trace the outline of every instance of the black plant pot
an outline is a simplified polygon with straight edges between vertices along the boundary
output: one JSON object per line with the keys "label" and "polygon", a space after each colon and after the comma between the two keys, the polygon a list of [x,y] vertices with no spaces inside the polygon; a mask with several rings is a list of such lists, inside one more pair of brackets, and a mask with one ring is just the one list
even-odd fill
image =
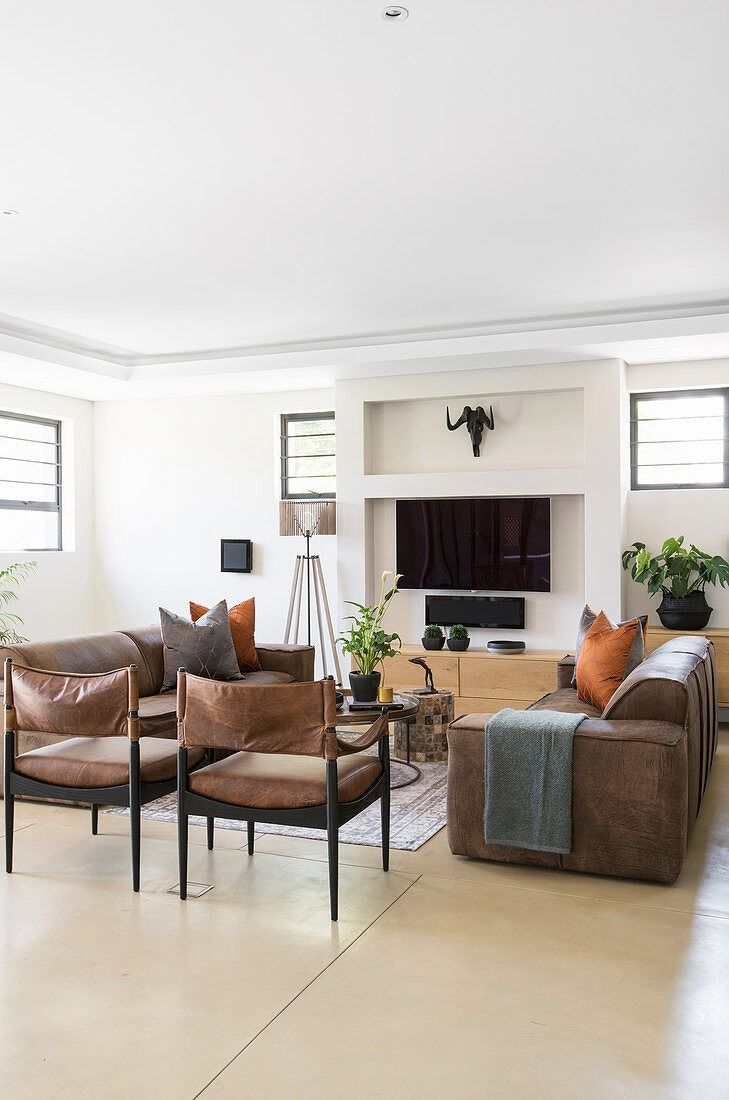
{"label": "black plant pot", "polygon": [[664,595],[662,601],[657,610],[658,615],[663,626],[668,629],[689,631],[703,629],[708,623],[713,610],[707,603],[704,591],[697,591],[685,597],[678,598]]}
{"label": "black plant pot", "polygon": [[360,703],[376,702],[381,679],[381,673],[377,671],[370,674],[365,674],[354,672],[349,672],[349,678],[353,701]]}
{"label": "black plant pot", "polygon": [[470,637],[465,639],[457,638],[448,638],[447,642],[449,650],[458,652],[462,652],[467,650],[470,644]]}
{"label": "black plant pot", "polygon": [[445,643],[445,637],[441,635],[440,637],[424,637],[421,639],[423,647],[427,650],[434,651],[442,650]]}

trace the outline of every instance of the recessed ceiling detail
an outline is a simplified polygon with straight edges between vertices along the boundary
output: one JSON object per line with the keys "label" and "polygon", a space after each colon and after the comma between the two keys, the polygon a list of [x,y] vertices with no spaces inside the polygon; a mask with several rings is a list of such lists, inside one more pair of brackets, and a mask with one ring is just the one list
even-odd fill
{"label": "recessed ceiling detail", "polygon": [[405,35],[383,31],[381,13],[401,6],[290,0],[254,5],[222,0],[201,19],[199,5],[128,0],[123,6],[39,0],[34,5],[11,4],[4,19],[0,98],[13,104],[2,129],[3,195],[24,216],[0,218],[0,313],[11,319],[7,337],[16,356],[32,346],[128,369],[181,371],[181,364],[282,361],[330,365],[343,348],[366,364],[372,347],[458,347],[468,339],[518,343],[515,333],[632,326],[643,314],[662,318],[667,339],[671,320],[729,301],[729,210],[726,203],[729,143],[722,142],[729,91],[724,43],[729,39],[729,4],[697,0],[656,19],[655,5],[495,0],[487,4],[417,0]]}

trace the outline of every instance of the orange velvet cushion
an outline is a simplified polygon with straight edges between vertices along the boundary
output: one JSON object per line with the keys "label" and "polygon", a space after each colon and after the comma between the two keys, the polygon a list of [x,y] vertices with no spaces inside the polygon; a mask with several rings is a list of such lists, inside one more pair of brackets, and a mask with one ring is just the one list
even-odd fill
{"label": "orange velvet cushion", "polygon": [[579,698],[603,710],[615,691],[624,679],[628,661],[637,632],[640,628],[639,620],[635,619],[614,628],[605,614],[601,611],[583,641],[576,667],[576,684]]}
{"label": "orange velvet cushion", "polygon": [[[259,671],[261,667],[255,647],[255,598],[250,598],[229,609],[229,617],[232,636],[239,667],[241,672]],[[189,601],[190,615],[194,623],[208,611],[208,607]]]}

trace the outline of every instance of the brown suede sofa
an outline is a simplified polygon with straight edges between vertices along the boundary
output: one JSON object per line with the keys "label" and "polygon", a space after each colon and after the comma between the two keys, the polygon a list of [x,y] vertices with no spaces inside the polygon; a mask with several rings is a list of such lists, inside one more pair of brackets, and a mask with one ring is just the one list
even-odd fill
{"label": "brown suede sofa", "polygon": [[[163,645],[159,626],[148,627],[75,637],[56,641],[0,646],[0,661],[12,657],[13,664],[66,673],[88,673],[105,672],[132,665],[137,665],[140,702],[140,736],[176,738],[176,691],[172,690],[162,693],[163,673]],[[266,644],[256,646],[262,670],[245,674],[245,682],[261,684],[289,683],[296,681],[312,681],[314,677],[314,648],[310,646]],[[64,739],[59,736],[25,732],[18,730],[16,750],[18,754]]]}
{"label": "brown suede sofa", "polygon": [[715,652],[710,640],[689,636],[671,639],[642,662],[625,680],[602,711],[580,701],[571,681],[575,658],[564,658],[558,669],[558,689],[532,704],[534,708],[587,713],[589,717],[577,729],[573,745],[572,852],[562,855],[488,844],[484,837],[484,812],[486,787],[484,730],[489,714],[471,714],[455,720],[449,728],[447,823],[450,850],[455,854],[497,861],[672,883],[681,871],[688,840],[701,805],[716,747],[718,724]]}

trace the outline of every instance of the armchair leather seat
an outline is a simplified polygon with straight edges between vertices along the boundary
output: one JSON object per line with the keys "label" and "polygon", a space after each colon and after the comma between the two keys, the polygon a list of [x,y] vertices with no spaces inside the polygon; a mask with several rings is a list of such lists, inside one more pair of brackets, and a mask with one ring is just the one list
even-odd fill
{"label": "armchair leather seat", "polygon": [[[28,751],[16,757],[15,769],[18,774],[47,784],[80,788],[115,787],[129,782],[129,741],[121,737],[76,737]],[[142,782],[153,783],[174,779],[177,765],[177,745],[169,740],[156,737],[141,737],[139,741],[140,749],[140,777]],[[190,749],[188,760],[191,768],[200,762],[205,754],[203,748]]]}
{"label": "armchair leather seat", "polygon": [[[189,774],[188,789],[195,794],[233,805],[266,809],[293,809],[324,805],[326,801],[326,764],[324,760],[311,757],[241,751]],[[353,754],[339,759],[338,767],[339,802],[351,802],[363,795],[383,773],[379,758],[362,754]]]}

